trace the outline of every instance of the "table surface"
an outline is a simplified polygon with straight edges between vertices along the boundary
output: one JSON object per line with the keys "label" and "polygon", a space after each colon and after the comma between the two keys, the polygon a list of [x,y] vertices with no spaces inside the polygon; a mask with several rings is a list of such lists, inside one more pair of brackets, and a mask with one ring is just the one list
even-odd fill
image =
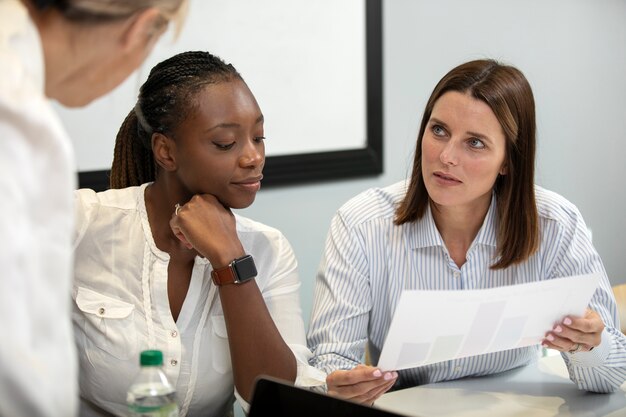
{"label": "table surface", "polygon": [[622,385],[621,389],[611,394],[598,394],[581,391],[569,379],[566,367],[561,356],[548,356],[540,359],[537,363],[495,375],[457,380],[419,386],[388,393],[375,402],[377,407],[408,416],[446,416],[450,417],[521,416],[541,417],[596,416],[611,417],[626,416],[626,384]]}

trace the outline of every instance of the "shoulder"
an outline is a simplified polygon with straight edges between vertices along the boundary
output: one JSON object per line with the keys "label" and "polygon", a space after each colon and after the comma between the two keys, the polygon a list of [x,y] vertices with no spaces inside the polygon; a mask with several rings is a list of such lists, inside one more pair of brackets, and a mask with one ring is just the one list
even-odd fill
{"label": "shoulder", "polygon": [[240,240],[247,253],[253,255],[259,271],[274,271],[264,275],[273,276],[276,270],[295,269],[296,262],[293,250],[289,242],[282,232],[275,228],[241,215],[235,214],[237,233]]}
{"label": "shoulder", "polygon": [[122,189],[113,189],[101,192],[96,192],[90,189],[80,189],[75,191],[75,198],[79,206],[86,207],[104,207],[113,209],[128,210],[133,210],[137,209],[137,199],[142,188],[143,187],[130,187]]}
{"label": "shoulder", "polygon": [[555,222],[564,225],[578,222],[581,217],[581,215],[577,207],[571,202],[564,197],[555,192],[543,188],[539,186],[535,186],[535,194],[538,213],[540,220],[550,222]]}
{"label": "shoulder", "polygon": [[268,245],[273,246],[287,244],[287,240],[281,231],[275,228],[241,215],[235,214],[237,228],[237,232],[241,239],[246,242],[255,246]]}
{"label": "shoulder", "polygon": [[235,214],[236,221],[237,227],[238,232],[243,233],[249,233],[256,234],[254,233],[273,235],[283,235],[279,230],[275,228],[241,215]]}
{"label": "shoulder", "polygon": [[142,187],[130,187],[130,188],[110,190],[102,192],[96,192],[90,189],[79,189],[74,192],[75,218],[75,232],[74,241],[76,246],[82,240],[88,229],[93,228],[94,233],[103,228],[109,228],[121,219],[130,211],[138,212],[137,198]]}
{"label": "shoulder", "polygon": [[399,182],[383,188],[371,188],[357,195],[349,200],[338,210],[337,215],[340,216],[349,227],[357,227],[365,223],[378,220],[393,220],[397,206],[405,196],[408,184],[408,180],[403,180]]}

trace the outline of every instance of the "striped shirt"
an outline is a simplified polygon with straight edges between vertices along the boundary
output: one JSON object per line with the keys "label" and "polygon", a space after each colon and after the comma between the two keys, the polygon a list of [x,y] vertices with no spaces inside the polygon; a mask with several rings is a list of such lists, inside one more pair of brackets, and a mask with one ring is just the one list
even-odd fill
{"label": "striped shirt", "polygon": [[[422,219],[398,226],[393,224],[396,206],[406,194],[406,181],[385,188],[367,190],[346,203],[333,218],[328,235],[324,255],[318,271],[308,341],[314,355],[310,363],[328,373],[340,369],[350,369],[361,362],[367,342],[373,364],[377,362],[402,290],[453,290],[480,289],[526,283],[594,272],[601,272],[602,278],[589,307],[598,312],[606,326],[599,346],[589,352],[562,354],[572,379],[580,389],[597,392],[611,392],[626,380],[626,338],[619,330],[618,314],[611,288],[599,255],[593,247],[587,228],[577,208],[558,194],[535,187],[541,237],[539,250],[523,263],[499,270],[489,269],[496,258],[496,204],[493,198],[482,226],[467,253],[466,262],[460,269],[451,258],[435,224],[429,207]],[[396,389],[440,381],[497,373],[527,364],[537,359],[538,345],[436,363],[400,371]]]}

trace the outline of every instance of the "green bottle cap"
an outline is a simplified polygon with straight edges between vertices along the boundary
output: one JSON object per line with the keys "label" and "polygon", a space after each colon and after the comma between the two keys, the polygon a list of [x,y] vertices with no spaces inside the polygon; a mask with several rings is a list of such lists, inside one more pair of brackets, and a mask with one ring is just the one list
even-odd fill
{"label": "green bottle cap", "polygon": [[162,366],[163,362],[163,353],[159,350],[146,350],[141,352],[140,357],[140,366]]}

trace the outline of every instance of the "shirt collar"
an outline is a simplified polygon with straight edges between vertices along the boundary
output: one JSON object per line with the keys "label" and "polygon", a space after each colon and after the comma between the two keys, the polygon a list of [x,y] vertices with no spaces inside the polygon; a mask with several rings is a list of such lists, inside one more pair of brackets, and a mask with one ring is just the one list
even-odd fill
{"label": "shirt collar", "polygon": [[430,204],[427,204],[426,212],[421,218],[414,222],[406,224],[408,233],[412,248],[416,249],[437,246],[445,246],[445,245],[437,228],[432,215]]}
{"label": "shirt collar", "polygon": [[492,193],[491,203],[482,225],[474,241],[474,244],[479,244],[496,247],[497,245],[497,205],[496,200],[495,193]]}
{"label": "shirt collar", "polygon": [[151,184],[151,181],[140,185],[137,189],[137,208],[141,221],[145,240],[151,251],[156,257],[164,261],[169,261],[169,254],[159,249],[155,244],[151,229],[148,218],[145,202],[145,193],[147,186]]}
{"label": "shirt collar", "polygon": [[[428,204],[424,216],[420,219],[413,223],[405,224],[406,228],[407,237],[412,248],[416,249],[437,246],[445,247],[443,240],[437,228],[432,215],[430,204]],[[472,245],[479,244],[496,247],[497,211],[495,194],[492,194],[491,202],[489,208],[482,225]]]}

